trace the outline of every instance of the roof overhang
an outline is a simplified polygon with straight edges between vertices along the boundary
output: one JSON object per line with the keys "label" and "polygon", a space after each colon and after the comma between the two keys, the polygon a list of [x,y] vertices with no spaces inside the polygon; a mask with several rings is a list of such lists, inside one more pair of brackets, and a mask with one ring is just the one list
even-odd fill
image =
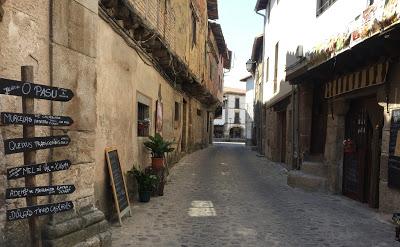
{"label": "roof overhang", "polygon": [[245,82],[249,79],[252,78],[252,75],[249,75],[245,77],[240,80],[240,81]]}
{"label": "roof overhang", "polygon": [[300,62],[286,70],[286,81],[288,81],[292,84],[300,84],[306,82],[326,82],[337,76],[352,72],[358,69],[383,60],[399,59],[400,55],[400,50],[398,47],[400,40],[400,24],[396,24],[390,28],[379,33],[350,48],[346,49],[335,56],[328,59],[318,64],[310,64],[308,60]]}
{"label": "roof overhang", "polygon": [[208,19],[213,20],[217,20],[219,18],[218,9],[218,0],[207,0]]}
{"label": "roof overhang", "polygon": [[258,11],[266,9],[267,5],[269,1],[270,0],[257,0],[255,8],[255,11],[258,12]]}
{"label": "roof overhang", "polygon": [[258,36],[254,39],[253,45],[251,59],[253,61],[257,61],[257,57],[258,59],[259,55],[261,55],[263,51],[263,47],[264,35],[262,34]]}
{"label": "roof overhang", "polygon": [[225,69],[229,69],[230,67],[230,57],[232,53],[232,52],[228,50],[222,30],[221,25],[217,23],[213,22],[209,22],[209,25],[215,37],[219,52],[223,57],[224,61],[224,67]]}

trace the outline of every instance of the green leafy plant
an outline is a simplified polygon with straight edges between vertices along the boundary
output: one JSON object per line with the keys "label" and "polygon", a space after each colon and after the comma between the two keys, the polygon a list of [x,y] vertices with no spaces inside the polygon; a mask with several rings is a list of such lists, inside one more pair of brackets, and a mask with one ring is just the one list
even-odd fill
{"label": "green leafy plant", "polygon": [[158,177],[151,172],[151,168],[148,168],[143,171],[139,170],[134,167],[133,166],[132,170],[128,171],[128,174],[132,175],[136,178],[137,184],[138,182],[139,191],[153,191],[156,187],[158,183]]}
{"label": "green leafy plant", "polygon": [[170,142],[163,139],[163,138],[160,134],[157,133],[153,136],[149,136],[149,141],[144,142],[145,147],[152,152],[152,157],[157,158],[164,158],[164,154],[167,153],[174,151],[174,148],[172,148],[173,142]]}

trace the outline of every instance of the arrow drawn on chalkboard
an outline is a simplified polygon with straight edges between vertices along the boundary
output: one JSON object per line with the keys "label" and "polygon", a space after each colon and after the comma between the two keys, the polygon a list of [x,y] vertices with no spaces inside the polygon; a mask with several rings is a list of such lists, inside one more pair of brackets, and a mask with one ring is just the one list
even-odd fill
{"label": "arrow drawn on chalkboard", "polygon": [[29,151],[59,147],[70,145],[69,144],[71,140],[66,134],[62,136],[39,137],[29,138],[23,138],[9,139],[4,141],[5,154],[9,154],[18,153]]}
{"label": "arrow drawn on chalkboard", "polygon": [[28,165],[16,167],[11,168],[7,169],[7,179],[11,180],[13,179],[24,178],[22,177],[32,176],[54,172],[66,170],[70,168],[72,164],[70,160],[60,160],[62,161],[57,161],[53,162],[37,164]]}
{"label": "arrow drawn on chalkboard", "polygon": [[13,113],[7,112],[3,112],[0,114],[1,118],[1,123],[4,124],[8,124],[23,125],[32,126],[36,125],[41,126],[68,126],[72,125],[73,121],[70,117],[64,116],[55,116],[49,115],[31,114]]}
{"label": "arrow drawn on chalkboard", "polygon": [[13,199],[27,197],[41,196],[60,195],[70,194],[74,192],[75,190],[75,186],[73,185],[58,185],[54,186],[50,186],[32,187],[28,187],[10,188],[6,189],[6,199]]}
{"label": "arrow drawn on chalkboard", "polygon": [[42,205],[33,206],[22,208],[13,209],[6,212],[7,218],[8,221],[12,221],[30,218],[35,216],[39,216],[59,213],[71,210],[75,207],[72,201],[67,201],[65,202]]}
{"label": "arrow drawn on chalkboard", "polygon": [[42,85],[27,82],[23,82],[4,78],[0,78],[0,94],[19,96],[23,96],[24,97],[41,99],[57,101],[68,101],[72,99],[74,95],[70,89],[67,89]]}

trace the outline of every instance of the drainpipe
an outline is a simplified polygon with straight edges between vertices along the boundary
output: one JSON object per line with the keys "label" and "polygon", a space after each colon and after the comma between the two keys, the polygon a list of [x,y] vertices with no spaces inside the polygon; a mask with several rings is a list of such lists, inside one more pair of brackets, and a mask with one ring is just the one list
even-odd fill
{"label": "drainpipe", "polygon": [[[266,111],[264,112],[264,106],[263,108],[264,102],[264,88],[265,64],[265,60],[264,62],[265,54],[265,31],[266,19],[266,15],[263,14],[256,11],[255,12],[256,14],[262,16],[264,20],[263,31],[263,38],[264,36],[263,43],[263,47],[262,60],[263,64],[262,68],[263,76],[261,84],[260,96],[261,100],[260,119],[259,124],[260,122],[260,146],[259,144],[260,149],[260,151],[259,149],[260,154],[266,154],[264,151],[263,139],[264,139],[264,132],[266,132],[263,128],[264,123],[263,119],[264,113],[265,115],[266,117]],[[267,122],[266,119],[265,117],[265,122]]]}

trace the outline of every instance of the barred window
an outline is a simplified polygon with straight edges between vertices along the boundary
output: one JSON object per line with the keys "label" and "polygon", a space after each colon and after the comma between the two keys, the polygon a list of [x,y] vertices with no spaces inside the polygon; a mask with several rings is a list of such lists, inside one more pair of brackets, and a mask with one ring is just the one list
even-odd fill
{"label": "barred window", "polygon": [[138,102],[138,128],[137,126],[138,130],[137,135],[141,137],[145,137],[149,136],[150,119],[149,112],[149,106],[145,104]]}

